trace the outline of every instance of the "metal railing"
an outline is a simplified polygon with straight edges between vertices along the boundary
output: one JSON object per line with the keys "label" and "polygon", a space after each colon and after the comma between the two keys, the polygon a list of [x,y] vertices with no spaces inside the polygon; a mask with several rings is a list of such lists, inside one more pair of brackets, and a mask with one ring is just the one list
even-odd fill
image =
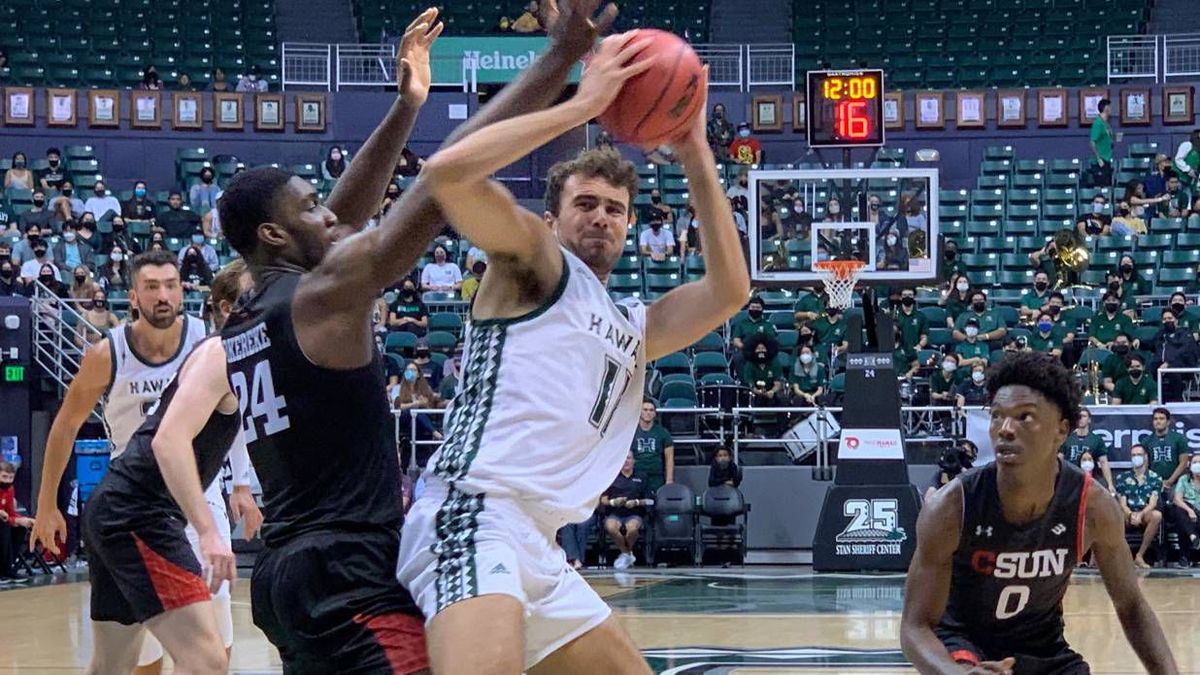
{"label": "metal railing", "polygon": [[389,44],[339,44],[334,46],[335,50],[336,77],[335,86],[339,91],[342,87],[379,87],[395,84],[396,76],[395,45]]}
{"label": "metal railing", "polygon": [[703,44],[693,46],[702,63],[709,65],[709,87],[735,87],[740,91],[745,90],[745,75],[743,46],[735,44]]}
{"label": "metal railing", "polygon": [[80,368],[84,351],[99,336],[103,336],[104,332],[87,321],[74,305],[82,301],[60,298],[40,282],[35,282],[31,302],[31,319],[33,323],[33,342],[34,362],[64,391]]}
{"label": "metal railing", "polygon": [[1107,74],[1109,82],[1143,79],[1164,82],[1174,78],[1194,78],[1200,75],[1200,33],[1184,34],[1148,35],[1120,35],[1107,37]]}
{"label": "metal railing", "polygon": [[332,90],[333,82],[331,69],[333,46],[329,44],[285,42],[281,45],[282,62],[282,89],[286,91],[289,86],[322,87],[327,91]]}
{"label": "metal railing", "polygon": [[1200,74],[1200,34],[1163,35],[1163,69],[1164,79],[1172,77],[1195,77]]}
{"label": "metal railing", "polygon": [[[1160,405],[1165,403],[1163,395],[1163,384],[1164,374],[1170,374],[1174,373],[1185,374],[1190,374],[1192,377],[1184,382],[1184,392],[1185,400],[1191,400],[1188,395],[1200,395],[1200,367],[1161,367],[1156,371],[1157,383],[1157,400]],[[1173,403],[1179,401],[1170,401]]]}
{"label": "metal railing", "polygon": [[747,87],[762,86],[787,86],[794,90],[796,82],[795,55],[795,46],[791,44],[767,45],[753,45],[746,45]]}

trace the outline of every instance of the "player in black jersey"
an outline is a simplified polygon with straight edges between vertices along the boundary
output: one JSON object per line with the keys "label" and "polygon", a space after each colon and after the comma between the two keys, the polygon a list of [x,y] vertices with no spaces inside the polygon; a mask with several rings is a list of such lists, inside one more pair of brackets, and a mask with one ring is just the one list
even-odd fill
{"label": "player in black jersey", "polygon": [[[256,564],[251,589],[254,621],[279,650],[286,673],[410,673],[426,668],[423,622],[409,595],[395,579],[401,520],[399,471],[383,377],[369,322],[377,293],[410,269],[445,222],[420,179],[391,208],[378,228],[355,233],[376,209],[429,83],[428,51],[441,28],[432,9],[412,24],[401,45],[401,100],[344,173],[326,209],[309,183],[274,168],[251,169],[233,178],[219,205],[222,226],[230,243],[243,255],[254,277],[256,289],[239,304],[222,332],[224,361],[214,367],[223,377],[206,386],[209,403],[194,406],[179,426],[194,425],[211,415],[212,404],[233,392],[239,402],[245,437],[263,488],[266,548]],[[569,71],[591,47],[599,29],[591,19],[599,0],[544,1],[551,46],[534,64],[445,142],[494,122],[549,105],[563,89]],[[611,8],[597,23],[611,22]]]}
{"label": "player in black jersey", "polygon": [[1057,450],[1074,427],[1080,408],[1080,393],[1060,361],[1046,354],[1034,352],[1010,354],[990,372],[987,385],[991,404],[990,438],[997,460],[961,475],[927,501],[917,523],[917,548],[908,573],[900,640],[905,654],[921,673],[1089,674],[1088,664],[1066,644],[1061,603],[1076,563],[1091,549],[1126,636],[1149,673],[1156,675],[1178,672],[1156,616],[1138,587],[1120,510],[1106,490],[1077,468],[1057,457]]}
{"label": "player in black jersey", "polygon": [[[227,671],[227,657],[209,594],[235,575],[234,559],[217,528],[201,487],[214,481],[241,426],[234,397],[208,405],[214,414],[191,426],[172,424],[181,410],[198,403],[195,395],[204,389],[196,384],[210,371],[205,362],[215,355],[219,365],[224,359],[219,340],[209,338],[195,347],[121,455],[111,465],[84,510],[82,531],[89,553],[89,575],[93,584],[91,613],[96,637],[89,673],[129,673],[136,665],[143,635],[140,624],[150,630],[174,660],[176,673],[218,673]],[[184,531],[190,521],[199,535],[203,564],[196,559]],[[165,422],[173,427],[174,435],[158,434]]]}

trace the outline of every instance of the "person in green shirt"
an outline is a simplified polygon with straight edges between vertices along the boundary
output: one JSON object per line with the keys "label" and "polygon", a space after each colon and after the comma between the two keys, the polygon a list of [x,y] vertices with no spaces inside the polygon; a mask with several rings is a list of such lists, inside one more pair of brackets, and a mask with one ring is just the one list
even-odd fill
{"label": "person in green shirt", "polygon": [[1126,287],[1121,278],[1119,271],[1115,269],[1106,274],[1107,285],[1107,289],[1118,298],[1121,312],[1132,320],[1138,319],[1137,310],[1137,306],[1136,293],[1132,290],[1132,286]]}
{"label": "person in green shirt", "polygon": [[1092,318],[1089,327],[1089,346],[1109,348],[1119,334],[1132,338],[1134,327],[1130,318],[1121,312],[1121,300],[1111,289],[1103,297],[1103,311]]}
{"label": "person in green shirt", "polygon": [[1041,311],[1037,316],[1033,333],[1029,336],[1028,347],[1033,351],[1048,353],[1056,358],[1061,358],[1063,350],[1063,343],[1067,334],[1065,326],[1056,323],[1047,311]]}
{"label": "person in green shirt", "polygon": [[672,437],[662,425],[657,423],[657,411],[656,404],[651,398],[644,398],[638,425],[630,448],[634,458],[634,472],[642,477],[648,494],[653,495],[665,484],[674,482],[674,449]]}
{"label": "person in green shirt", "polygon": [[1146,450],[1142,445],[1134,445],[1130,450],[1132,470],[1123,475],[1118,481],[1117,488],[1120,505],[1125,516],[1128,529],[1140,529],[1143,533],[1141,544],[1135,558],[1135,565],[1140,568],[1150,568],[1143,557],[1156,537],[1162,521],[1162,515],[1157,509],[1163,482],[1160,476],[1152,470],[1148,470]]}
{"label": "person in green shirt", "polygon": [[895,347],[892,357],[893,367],[897,377],[911,378],[916,373],[920,366],[917,353],[915,349],[904,344],[902,332],[897,325],[894,332]]}
{"label": "person in green shirt", "polygon": [[810,407],[817,406],[820,398],[824,393],[827,382],[827,372],[824,365],[816,358],[816,354],[812,345],[802,345],[799,350],[799,354],[794,366],[790,381],[794,404],[803,407]]}
{"label": "person in green shirt", "polygon": [[976,364],[971,367],[970,380],[965,380],[959,384],[955,392],[956,396],[956,405],[960,408],[966,406],[980,406],[987,405],[988,399],[988,393],[986,385],[986,375],[985,364]]}
{"label": "person in green shirt", "polygon": [[1023,322],[1034,321],[1049,297],[1049,277],[1045,271],[1037,271],[1034,276],[1033,290],[1025,292],[1021,298],[1020,309],[1020,316]]}
{"label": "person in green shirt", "polygon": [[1083,468],[1082,462],[1085,455],[1094,462],[1093,467],[1084,470],[1089,472],[1098,467],[1104,480],[1104,484],[1111,494],[1115,495],[1115,485],[1109,464],[1107,444],[1104,438],[1090,429],[1091,416],[1089,411],[1082,407],[1074,432],[1070,434],[1058,452],[1068,461]]}
{"label": "person in green shirt", "polygon": [[1128,373],[1127,360],[1132,351],[1129,335],[1117,335],[1109,349],[1111,353],[1102,360],[1100,366],[1100,375],[1102,384],[1105,390],[1111,394],[1116,388],[1116,383],[1127,377]]}
{"label": "person in green shirt", "polygon": [[836,307],[828,307],[824,316],[819,317],[813,324],[815,338],[821,350],[826,354],[833,348],[839,354],[843,353],[848,347],[846,339],[847,323],[841,309]]}
{"label": "person in green shirt", "polygon": [[1127,376],[1118,381],[1112,395],[1112,405],[1145,405],[1157,403],[1157,386],[1153,378],[1145,375],[1145,366],[1143,357],[1135,353],[1130,355],[1127,362]]}
{"label": "person in green shirt", "polygon": [[987,296],[984,291],[976,289],[970,294],[971,302],[969,310],[959,315],[955,322],[953,336],[956,341],[961,343],[967,339],[965,328],[969,320],[975,319],[978,329],[978,339],[983,342],[1001,341],[1007,333],[1007,328],[997,311],[987,309]]}
{"label": "person in green shirt", "polygon": [[903,288],[900,293],[900,306],[895,316],[895,323],[900,328],[903,346],[916,350],[924,349],[928,340],[928,320],[924,314],[917,310],[916,305],[915,290],[911,288]]}
{"label": "person in green shirt", "polygon": [[947,328],[953,328],[958,317],[965,312],[969,305],[971,296],[970,282],[965,272],[951,277],[948,288],[937,303],[947,310]]}
{"label": "person in green shirt", "polygon": [[1168,490],[1173,488],[1177,480],[1188,471],[1188,457],[1190,452],[1186,438],[1182,434],[1170,430],[1171,414],[1166,408],[1158,407],[1152,413],[1152,427],[1154,434],[1144,440],[1143,444],[1147,450],[1152,469],[1164,478],[1164,488]]}
{"label": "person in green shirt", "polygon": [[1096,163],[1101,169],[1099,181],[1099,186],[1111,186],[1113,175],[1112,163],[1113,159],[1113,135],[1108,120],[1111,113],[1111,102],[1107,99],[1101,99],[1097,106],[1098,115],[1094,119],[1090,131],[1089,138],[1092,151],[1096,159]]}
{"label": "person in green shirt", "polygon": [[986,367],[990,356],[990,350],[988,346],[979,340],[980,332],[979,321],[973,317],[968,317],[963,326],[964,341],[957,344],[954,349],[960,358],[960,366],[973,366],[978,364]]}
{"label": "person in green shirt", "polygon": [[1189,472],[1179,478],[1173,491],[1174,516],[1173,523],[1175,529],[1179,535],[1181,544],[1188,542],[1192,551],[1200,550],[1200,537],[1197,532],[1198,514],[1200,510],[1200,453],[1193,453],[1190,457]]}
{"label": "person in green shirt", "polygon": [[955,390],[959,382],[958,372],[959,368],[959,356],[954,353],[948,353],[941,358],[939,370],[930,377],[931,393],[932,404],[936,406],[946,406],[955,404]]}
{"label": "person in green shirt", "polygon": [[735,353],[742,350],[747,339],[753,335],[764,334],[773,338],[777,337],[777,331],[773,324],[765,318],[763,301],[758,296],[750,299],[747,308],[747,317],[735,323],[732,328],[731,335],[731,343],[734,348]]}
{"label": "person in green shirt", "polygon": [[1132,255],[1126,253],[1121,256],[1114,271],[1121,281],[1123,293],[1134,295],[1145,295],[1151,293],[1151,284],[1149,280],[1141,276]]}
{"label": "person in green shirt", "polygon": [[1165,195],[1168,199],[1156,204],[1156,216],[1166,218],[1183,217],[1187,215],[1190,205],[1190,193],[1184,189],[1180,178],[1173,174],[1167,177]]}
{"label": "person in green shirt", "polygon": [[1189,305],[1186,294],[1182,292],[1174,292],[1169,299],[1168,306],[1174,313],[1177,318],[1177,327],[1193,335],[1194,339],[1200,340],[1200,324],[1195,317],[1187,312]]}
{"label": "person in green shirt", "polygon": [[768,345],[768,340],[761,337],[754,337],[751,342],[752,350],[741,370],[742,383],[753,390],[757,404],[769,406],[776,404],[776,399],[783,389],[786,378],[778,358]]}
{"label": "person in green shirt", "polygon": [[958,243],[953,239],[947,238],[945,242],[943,252],[944,262],[942,266],[941,275],[943,281],[952,281],[954,277],[964,275],[966,271],[965,265],[958,258]]}
{"label": "person in green shirt", "polygon": [[794,309],[794,316],[796,328],[799,329],[801,323],[816,320],[822,313],[825,305],[825,301],[820,293],[810,292],[801,297],[795,304]]}

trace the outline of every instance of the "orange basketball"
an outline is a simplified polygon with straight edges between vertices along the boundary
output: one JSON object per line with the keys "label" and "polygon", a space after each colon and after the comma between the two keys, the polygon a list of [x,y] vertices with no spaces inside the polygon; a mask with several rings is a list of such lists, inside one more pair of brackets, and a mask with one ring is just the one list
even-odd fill
{"label": "orange basketball", "polygon": [[692,47],[680,37],[666,31],[651,29],[635,30],[635,41],[645,45],[634,61],[652,59],[656,62],[650,69],[626,81],[621,91],[611,105],[598,119],[603,128],[619,140],[645,147],[655,146],[669,142],[683,133],[704,104],[706,96],[701,62]]}

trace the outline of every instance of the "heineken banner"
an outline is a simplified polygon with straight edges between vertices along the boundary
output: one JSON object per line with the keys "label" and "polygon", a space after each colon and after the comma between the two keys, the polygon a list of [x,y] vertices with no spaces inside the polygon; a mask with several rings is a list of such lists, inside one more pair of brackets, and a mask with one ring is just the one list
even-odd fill
{"label": "heineken banner", "polygon": [[[471,68],[476,69],[476,81],[481,84],[509,83],[533,63],[539,54],[548,47],[548,37],[441,37],[432,46],[431,63],[434,84],[458,84],[470,80]],[[578,65],[572,70],[569,81],[577,83],[582,67]]]}
{"label": "heineken banner", "polygon": [[[1091,416],[1091,429],[1106,440],[1110,461],[1116,467],[1125,468],[1129,467],[1129,452],[1132,445],[1153,434],[1152,425],[1152,411],[1159,406],[1139,405],[1105,406],[1088,406]],[[1187,440],[1191,451],[1200,450],[1200,403],[1173,403],[1166,407],[1171,411],[1171,430],[1182,434]],[[980,459],[986,462],[994,460],[989,433],[990,414],[987,408],[967,410],[967,437],[978,445]]]}

